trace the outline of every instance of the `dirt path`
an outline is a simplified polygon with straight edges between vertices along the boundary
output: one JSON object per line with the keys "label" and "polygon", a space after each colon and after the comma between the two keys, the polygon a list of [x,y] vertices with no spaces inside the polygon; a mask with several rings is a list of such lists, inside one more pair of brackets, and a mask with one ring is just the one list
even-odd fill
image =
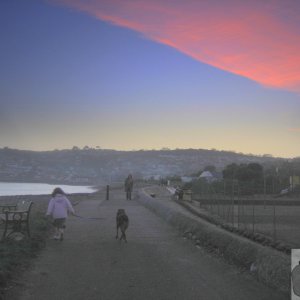
{"label": "dirt path", "polygon": [[[226,299],[250,300],[263,299],[267,300],[285,299],[274,291],[257,282],[250,276],[241,273],[234,267],[196,247],[189,241],[182,238],[175,229],[171,227],[158,217],[135,201],[124,201],[124,192],[120,190],[113,190],[109,202],[103,199],[82,201],[76,208],[77,214],[87,217],[95,217],[103,219],[83,219],[72,217],[68,219],[64,242],[48,240],[46,249],[42,252],[32,268],[23,277],[24,285],[15,299],[28,300],[51,300],[55,299],[70,300],[83,299],[112,300],[159,299],[164,300],[173,299],[203,299],[207,300]],[[130,223],[128,231],[128,243],[121,243],[115,239],[115,215],[118,208],[125,208],[130,219]]]}

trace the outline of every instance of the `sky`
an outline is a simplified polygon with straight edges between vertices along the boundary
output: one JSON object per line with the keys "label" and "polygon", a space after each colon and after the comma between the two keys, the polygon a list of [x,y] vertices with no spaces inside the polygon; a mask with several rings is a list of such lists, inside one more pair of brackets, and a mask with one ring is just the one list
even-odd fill
{"label": "sky", "polygon": [[177,148],[214,149],[290,158],[300,156],[300,2],[296,0],[245,1],[241,0],[171,0],[2,0],[0,7],[0,147],[34,150],[48,150],[87,146],[121,150]]}

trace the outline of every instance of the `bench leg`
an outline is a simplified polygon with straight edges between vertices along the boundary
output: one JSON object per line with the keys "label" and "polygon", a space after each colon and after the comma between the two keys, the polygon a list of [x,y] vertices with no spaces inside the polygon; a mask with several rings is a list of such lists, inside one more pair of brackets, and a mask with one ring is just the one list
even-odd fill
{"label": "bench leg", "polygon": [[27,221],[26,224],[26,229],[28,237],[30,237],[30,230],[29,225],[29,221]]}
{"label": "bench leg", "polygon": [[20,233],[24,235],[25,236],[26,234],[29,238],[30,236],[30,231],[29,222],[23,223],[25,222],[16,222],[12,224],[11,225],[10,223],[11,227],[9,227],[8,223],[5,223],[5,228],[2,236],[2,240],[4,240],[10,236],[15,233]]}
{"label": "bench leg", "polygon": [[2,237],[2,239],[3,241],[6,237],[6,233],[7,233],[8,226],[7,222],[5,222],[5,226],[4,231]]}

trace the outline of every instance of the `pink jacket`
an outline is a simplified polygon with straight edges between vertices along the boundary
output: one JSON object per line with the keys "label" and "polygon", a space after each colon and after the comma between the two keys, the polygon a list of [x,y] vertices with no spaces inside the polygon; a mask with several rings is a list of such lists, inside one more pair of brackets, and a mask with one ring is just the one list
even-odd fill
{"label": "pink jacket", "polygon": [[72,206],[72,205],[65,195],[59,194],[52,198],[51,199],[49,203],[46,215],[51,215],[54,219],[61,218],[67,218],[68,214],[68,212],[72,212],[74,214],[75,212]]}

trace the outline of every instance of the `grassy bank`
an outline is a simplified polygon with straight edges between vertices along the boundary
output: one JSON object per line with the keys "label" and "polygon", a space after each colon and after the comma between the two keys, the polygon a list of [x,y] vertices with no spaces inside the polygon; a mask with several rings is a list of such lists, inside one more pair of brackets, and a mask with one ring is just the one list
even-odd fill
{"label": "grassy bank", "polygon": [[[18,196],[0,197],[0,204],[14,204],[21,200],[30,200],[34,203],[31,211],[30,222],[31,238],[24,237],[24,238],[18,241],[12,239],[8,239],[0,242],[0,299],[4,299],[5,291],[12,289],[18,282],[18,275],[29,266],[32,259],[37,256],[38,252],[45,246],[45,242],[50,226],[45,217],[45,212],[48,202],[49,196]],[[1,226],[0,234],[2,235],[3,226]]]}

